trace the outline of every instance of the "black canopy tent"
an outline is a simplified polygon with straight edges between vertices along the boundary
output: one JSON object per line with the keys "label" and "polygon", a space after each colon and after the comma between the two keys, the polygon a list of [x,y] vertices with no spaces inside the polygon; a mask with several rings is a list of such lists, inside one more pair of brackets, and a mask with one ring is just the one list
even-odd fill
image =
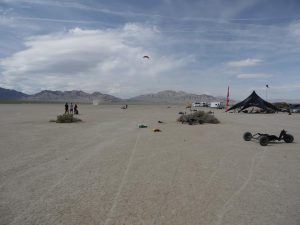
{"label": "black canopy tent", "polygon": [[238,113],[250,107],[257,107],[262,109],[266,111],[267,112],[275,112],[280,110],[277,107],[270,103],[264,100],[260,97],[257,95],[255,91],[253,91],[251,95],[244,100],[234,105],[226,111],[234,110],[235,109],[239,109]]}

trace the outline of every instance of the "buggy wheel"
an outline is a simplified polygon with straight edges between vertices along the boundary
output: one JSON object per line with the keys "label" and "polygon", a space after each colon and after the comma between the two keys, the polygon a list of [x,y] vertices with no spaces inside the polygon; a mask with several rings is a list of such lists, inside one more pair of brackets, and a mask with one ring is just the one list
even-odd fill
{"label": "buggy wheel", "polygon": [[251,133],[249,132],[245,132],[243,136],[243,139],[246,141],[250,141],[252,138],[253,137]]}
{"label": "buggy wheel", "polygon": [[294,137],[292,135],[288,134],[286,134],[283,138],[286,143],[292,143],[294,141]]}
{"label": "buggy wheel", "polygon": [[267,146],[269,142],[269,140],[267,136],[264,135],[259,138],[259,142],[261,146]]}

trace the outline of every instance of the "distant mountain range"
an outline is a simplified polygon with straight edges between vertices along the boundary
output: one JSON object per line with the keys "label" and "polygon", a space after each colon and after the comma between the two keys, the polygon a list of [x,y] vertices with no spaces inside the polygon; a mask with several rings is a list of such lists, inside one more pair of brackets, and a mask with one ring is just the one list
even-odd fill
{"label": "distant mountain range", "polygon": [[206,102],[221,101],[225,101],[225,98],[219,98],[204,94],[200,95],[187,93],[182,91],[178,91],[166,90],[167,91],[163,91],[156,93],[142,95],[131,98],[130,101],[139,102],[160,103],[171,103],[175,104],[184,103],[191,102],[189,103],[196,102]]}
{"label": "distant mountain range", "polygon": [[21,92],[15,91],[17,90],[13,90],[2,88],[0,86],[0,100],[12,100],[23,99],[27,97],[28,97],[28,95]]}
{"label": "distant mountain range", "polygon": [[72,90],[74,91],[63,91],[65,92],[59,91],[55,91],[45,90],[36,94],[27,96],[25,100],[36,101],[49,101],[60,102],[64,101],[85,102],[93,102],[93,100],[97,100],[99,103],[102,102],[117,102],[121,101],[121,99],[107,94],[103,94],[99,92],[95,92],[91,94],[85,93],[87,92]]}
{"label": "distant mountain range", "polygon": [[161,92],[142,95],[127,99],[122,99],[111,95],[105,94],[99,92],[95,92],[91,94],[81,91],[74,90],[72,91],[57,91],[45,90],[38,93],[32,95],[28,95],[18,91],[0,88],[0,100],[11,100],[26,101],[49,102],[67,102],[74,101],[72,102],[91,103],[96,100],[99,103],[116,103],[120,102],[143,103],[159,103],[178,104],[192,102],[206,102],[219,101],[224,102],[226,98],[214,97],[209,95],[201,94],[203,95],[192,94],[181,91],[174,91],[170,90],[162,91]]}
{"label": "distant mountain range", "polygon": [[275,103],[286,102],[292,104],[299,104],[300,102],[300,98],[299,100],[295,99],[271,99],[267,101],[270,101],[271,103]]}
{"label": "distant mountain range", "polygon": [[32,95],[28,95],[18,91],[1,88],[0,89],[0,100],[12,100],[25,101],[29,101],[56,102],[61,102],[70,101],[86,103],[92,102],[93,100],[97,100],[99,103],[104,102],[118,102],[123,100],[121,99],[107,94],[103,94],[99,92],[95,92],[91,94],[81,91],[74,90],[72,91],[57,91],[45,90],[38,93]]}

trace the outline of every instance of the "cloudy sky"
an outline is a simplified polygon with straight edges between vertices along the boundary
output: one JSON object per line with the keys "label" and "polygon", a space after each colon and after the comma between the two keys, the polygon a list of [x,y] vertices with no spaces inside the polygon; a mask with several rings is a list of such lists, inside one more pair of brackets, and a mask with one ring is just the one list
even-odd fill
{"label": "cloudy sky", "polygon": [[[28,93],[34,93],[44,89],[59,90],[68,90],[79,89],[89,92],[98,91],[125,98],[141,94],[169,89],[201,94],[205,93],[217,96],[225,96],[229,84],[231,91],[231,96],[237,100],[248,96],[253,89],[264,97],[268,83],[268,98],[279,99],[300,99],[300,0],[154,0],[148,1],[130,0],[0,0],[0,87],[11,88]],[[151,59],[142,58],[147,54]]]}

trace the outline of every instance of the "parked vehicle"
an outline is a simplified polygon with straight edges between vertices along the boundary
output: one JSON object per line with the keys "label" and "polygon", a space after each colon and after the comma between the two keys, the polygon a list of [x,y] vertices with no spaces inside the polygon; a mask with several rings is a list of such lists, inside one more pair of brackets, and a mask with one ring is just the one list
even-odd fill
{"label": "parked vehicle", "polygon": [[224,109],[225,108],[223,103],[221,102],[211,102],[210,104],[210,108]]}
{"label": "parked vehicle", "polygon": [[291,110],[293,113],[300,113],[300,108],[295,108]]}
{"label": "parked vehicle", "polygon": [[290,104],[289,107],[292,113],[300,113],[300,104]]}
{"label": "parked vehicle", "polygon": [[205,102],[195,102],[191,104],[193,105],[191,106],[196,107],[206,107],[209,105]]}

